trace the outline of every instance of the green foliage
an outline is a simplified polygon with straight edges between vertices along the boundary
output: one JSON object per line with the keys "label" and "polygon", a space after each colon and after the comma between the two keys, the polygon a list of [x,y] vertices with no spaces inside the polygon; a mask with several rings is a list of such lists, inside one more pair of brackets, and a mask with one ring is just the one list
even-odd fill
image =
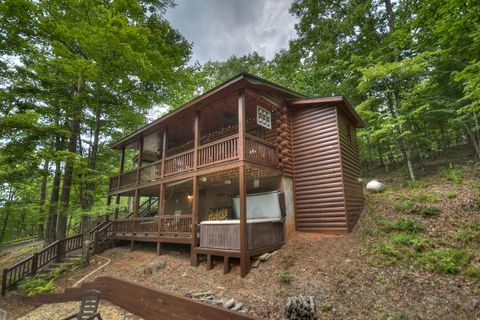
{"label": "green foliage", "polygon": [[424,228],[422,224],[410,218],[408,218],[402,217],[395,220],[386,224],[386,230],[390,232],[395,231],[400,231],[415,234],[415,233],[423,231]]}
{"label": "green foliage", "polygon": [[450,190],[447,194],[447,198],[452,199],[456,198],[457,197],[457,193],[456,192],[452,192]]}
{"label": "green foliage", "polygon": [[414,204],[414,203],[412,200],[408,199],[406,200],[404,200],[398,203],[394,206],[394,210],[398,211],[399,212],[404,212],[412,208]]}
{"label": "green foliage", "polygon": [[454,182],[457,186],[460,186],[462,184],[463,176],[463,172],[462,170],[457,168],[447,169],[445,169],[445,168],[441,170],[440,175],[446,179],[448,181]]}
{"label": "green foliage", "polygon": [[55,287],[53,283],[53,279],[49,279],[38,277],[26,277],[19,285],[19,291],[28,296],[32,296],[39,293],[46,292],[51,292],[55,290]]}
{"label": "green foliage", "polygon": [[332,303],[327,300],[322,300],[320,303],[320,307],[323,312],[330,312],[333,308],[333,307]]}
{"label": "green foliage", "polygon": [[467,268],[464,273],[465,273],[465,275],[473,279],[480,281],[480,268],[473,266],[471,266]]}
{"label": "green foliage", "polygon": [[377,245],[376,250],[379,254],[381,254],[387,258],[387,259],[383,261],[384,263],[388,264],[392,264],[396,262],[401,258],[401,254],[397,249],[390,245],[382,241]]}
{"label": "green foliage", "polygon": [[421,206],[418,210],[420,214],[424,216],[425,217],[431,218],[435,218],[439,216],[441,212],[441,211],[439,208],[426,206]]}
{"label": "green foliage", "polygon": [[398,245],[409,246],[413,247],[416,251],[422,251],[427,245],[427,241],[426,239],[422,237],[418,237],[417,235],[409,233],[402,233],[394,235],[391,238],[391,242]]}
{"label": "green foliage", "polygon": [[409,181],[408,182],[408,187],[411,189],[421,189],[423,187],[423,183],[421,181],[417,180],[411,180]]}
{"label": "green foliage", "polygon": [[293,278],[289,268],[284,268],[284,269],[278,272],[277,275],[280,282],[284,284],[290,284]]}
{"label": "green foliage", "polygon": [[422,262],[426,268],[436,272],[450,274],[455,274],[459,273],[461,269],[467,265],[469,260],[469,255],[464,251],[456,249],[438,249],[425,252],[422,258]]}

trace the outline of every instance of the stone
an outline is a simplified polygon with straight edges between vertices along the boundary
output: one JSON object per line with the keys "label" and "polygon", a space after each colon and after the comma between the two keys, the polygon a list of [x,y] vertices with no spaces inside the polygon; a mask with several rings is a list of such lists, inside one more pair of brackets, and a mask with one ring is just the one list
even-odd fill
{"label": "stone", "polygon": [[262,255],[257,258],[261,261],[266,261],[273,255],[269,253],[266,253]]}
{"label": "stone", "polygon": [[233,299],[229,299],[231,300],[227,300],[223,305],[223,307],[228,309],[232,308],[235,304],[235,300]]}
{"label": "stone", "polygon": [[242,309],[243,305],[242,303],[237,303],[230,309],[233,311],[240,311],[238,310]]}

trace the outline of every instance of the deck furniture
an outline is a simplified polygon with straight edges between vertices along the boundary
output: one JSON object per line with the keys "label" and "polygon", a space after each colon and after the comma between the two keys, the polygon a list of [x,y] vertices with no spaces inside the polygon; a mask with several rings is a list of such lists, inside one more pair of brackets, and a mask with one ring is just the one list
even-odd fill
{"label": "deck furniture", "polygon": [[98,307],[100,299],[100,291],[94,289],[90,289],[84,296],[83,295],[80,307],[80,311],[76,314],[75,314],[63,319],[66,320],[74,319],[81,320],[89,320],[94,319],[103,320],[99,312],[97,312]]}

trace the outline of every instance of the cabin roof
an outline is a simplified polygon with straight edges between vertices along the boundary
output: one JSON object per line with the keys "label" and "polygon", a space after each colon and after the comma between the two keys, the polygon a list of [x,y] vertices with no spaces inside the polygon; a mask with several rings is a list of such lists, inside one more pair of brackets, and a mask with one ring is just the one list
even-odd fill
{"label": "cabin roof", "polygon": [[136,142],[138,138],[166,126],[170,119],[178,118],[182,114],[197,110],[209,103],[221,97],[246,87],[254,87],[265,90],[274,92],[281,95],[288,101],[290,106],[314,105],[323,106],[326,104],[339,103],[343,106],[347,114],[357,127],[364,127],[364,123],[356,113],[351,105],[345,98],[341,96],[318,98],[306,98],[304,95],[269,81],[248,73],[243,72],[220,84],[181,106],[131,133],[125,137],[111,144],[111,149],[120,149]]}

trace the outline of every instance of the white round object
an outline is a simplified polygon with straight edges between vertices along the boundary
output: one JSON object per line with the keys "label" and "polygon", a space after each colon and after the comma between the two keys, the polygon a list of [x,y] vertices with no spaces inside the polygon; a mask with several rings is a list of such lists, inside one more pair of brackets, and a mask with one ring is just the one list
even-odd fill
{"label": "white round object", "polygon": [[367,190],[377,192],[381,191],[385,188],[384,184],[375,179],[374,179],[370,181],[369,181],[366,186]]}

